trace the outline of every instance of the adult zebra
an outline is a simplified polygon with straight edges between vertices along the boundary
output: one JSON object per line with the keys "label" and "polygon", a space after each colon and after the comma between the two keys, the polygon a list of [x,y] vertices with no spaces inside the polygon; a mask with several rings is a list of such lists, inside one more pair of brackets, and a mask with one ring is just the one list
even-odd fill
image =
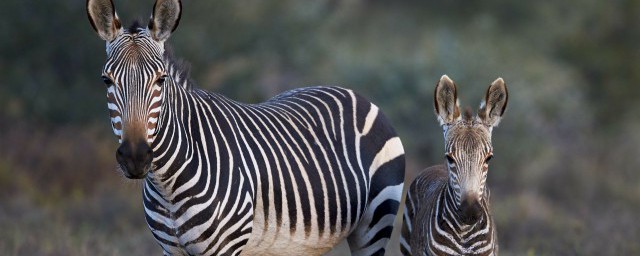
{"label": "adult zebra", "polygon": [[129,29],[122,28],[111,0],[87,0],[87,12],[92,26],[106,43],[107,60],[103,70],[103,79],[107,86],[107,96],[113,130],[121,143],[115,155],[125,177],[144,180],[143,198],[147,224],[166,254],[231,255],[318,255],[328,251],[346,237],[354,255],[382,255],[389,239],[401,196],[404,176],[404,152],[399,138],[377,107],[350,90],[337,87],[314,87],[288,91],[262,104],[244,104],[192,87],[187,74],[166,52],[164,43],[175,29],[180,19],[182,3],[177,0],[156,0],[149,25],[144,27],[135,24]]}

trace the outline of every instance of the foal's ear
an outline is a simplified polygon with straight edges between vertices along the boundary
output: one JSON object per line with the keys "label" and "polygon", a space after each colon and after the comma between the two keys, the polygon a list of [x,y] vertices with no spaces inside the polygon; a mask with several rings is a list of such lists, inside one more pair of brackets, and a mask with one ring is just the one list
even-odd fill
{"label": "foal's ear", "polygon": [[162,42],[166,41],[170,36],[172,32],[176,29],[179,23],[181,16],[181,12],[182,6],[180,0],[157,0],[154,5],[152,15],[148,27],[151,32],[152,37],[157,41]]}
{"label": "foal's ear", "polygon": [[506,109],[508,100],[508,93],[506,85],[502,78],[498,78],[490,85],[486,93],[485,99],[482,102],[479,109],[478,116],[482,122],[491,127],[497,126],[500,120]]}
{"label": "foal's ear", "polygon": [[94,29],[103,40],[107,41],[111,41],[117,37],[121,32],[121,24],[117,16],[112,0],[87,0],[87,12],[89,20],[91,24]]}
{"label": "foal's ear", "polygon": [[443,75],[436,86],[434,96],[434,104],[435,112],[441,125],[450,124],[460,119],[460,113],[458,101],[457,96],[457,90],[455,84],[447,75]]}

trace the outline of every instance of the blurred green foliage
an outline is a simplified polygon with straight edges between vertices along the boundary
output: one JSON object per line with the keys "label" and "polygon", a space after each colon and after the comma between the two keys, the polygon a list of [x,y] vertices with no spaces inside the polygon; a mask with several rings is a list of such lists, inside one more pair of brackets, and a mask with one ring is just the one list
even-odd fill
{"label": "blurred green foliage", "polygon": [[[223,0],[215,1],[184,1],[181,24],[169,41],[177,55],[192,63],[193,77],[199,86],[245,102],[259,102],[287,89],[322,84],[338,85],[354,89],[376,103],[394,123],[405,144],[408,163],[408,182],[419,170],[442,161],[442,134],[432,110],[433,85],[443,73],[457,81],[462,104],[476,108],[488,84],[500,75],[506,80],[510,94],[509,107],[501,126],[494,130],[495,157],[489,178],[502,255],[640,255],[640,222],[636,221],[640,206],[640,179],[635,171],[640,169],[640,116],[636,113],[640,105],[640,0],[606,1],[585,0],[551,1],[444,1],[318,0],[314,1],[274,0]],[[0,254],[146,254],[159,252],[143,220],[139,184],[127,182],[114,169],[116,144],[109,127],[104,88],[99,78],[105,57],[104,44],[93,32],[86,17],[84,1],[61,1],[1,0],[0,9],[4,11],[0,25],[0,228]],[[152,1],[115,1],[116,7],[125,24],[150,14]]]}

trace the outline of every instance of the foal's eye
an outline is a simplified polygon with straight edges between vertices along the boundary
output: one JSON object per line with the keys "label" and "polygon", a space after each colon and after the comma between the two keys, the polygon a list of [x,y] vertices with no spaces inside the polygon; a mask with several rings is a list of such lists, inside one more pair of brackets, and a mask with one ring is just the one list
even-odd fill
{"label": "foal's eye", "polygon": [[488,156],[487,157],[484,162],[486,163],[484,164],[488,164],[491,159],[493,158],[493,154],[492,154]]}
{"label": "foal's eye", "polygon": [[455,164],[455,160],[449,155],[445,155],[447,161],[449,165],[453,165]]}
{"label": "foal's eye", "polygon": [[102,76],[102,79],[105,84],[105,85],[110,86],[114,84],[112,80],[108,77],[106,76]]}

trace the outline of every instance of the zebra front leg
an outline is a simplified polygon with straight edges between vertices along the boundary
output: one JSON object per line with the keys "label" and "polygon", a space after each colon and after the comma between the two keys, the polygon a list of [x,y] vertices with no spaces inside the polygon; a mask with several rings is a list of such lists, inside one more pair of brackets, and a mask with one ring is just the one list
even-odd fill
{"label": "zebra front leg", "polygon": [[405,205],[403,213],[401,234],[399,240],[400,252],[404,255],[412,255],[411,251],[410,242],[410,236],[412,229],[412,224],[411,220],[414,211],[413,206],[410,195],[408,193],[405,199]]}

